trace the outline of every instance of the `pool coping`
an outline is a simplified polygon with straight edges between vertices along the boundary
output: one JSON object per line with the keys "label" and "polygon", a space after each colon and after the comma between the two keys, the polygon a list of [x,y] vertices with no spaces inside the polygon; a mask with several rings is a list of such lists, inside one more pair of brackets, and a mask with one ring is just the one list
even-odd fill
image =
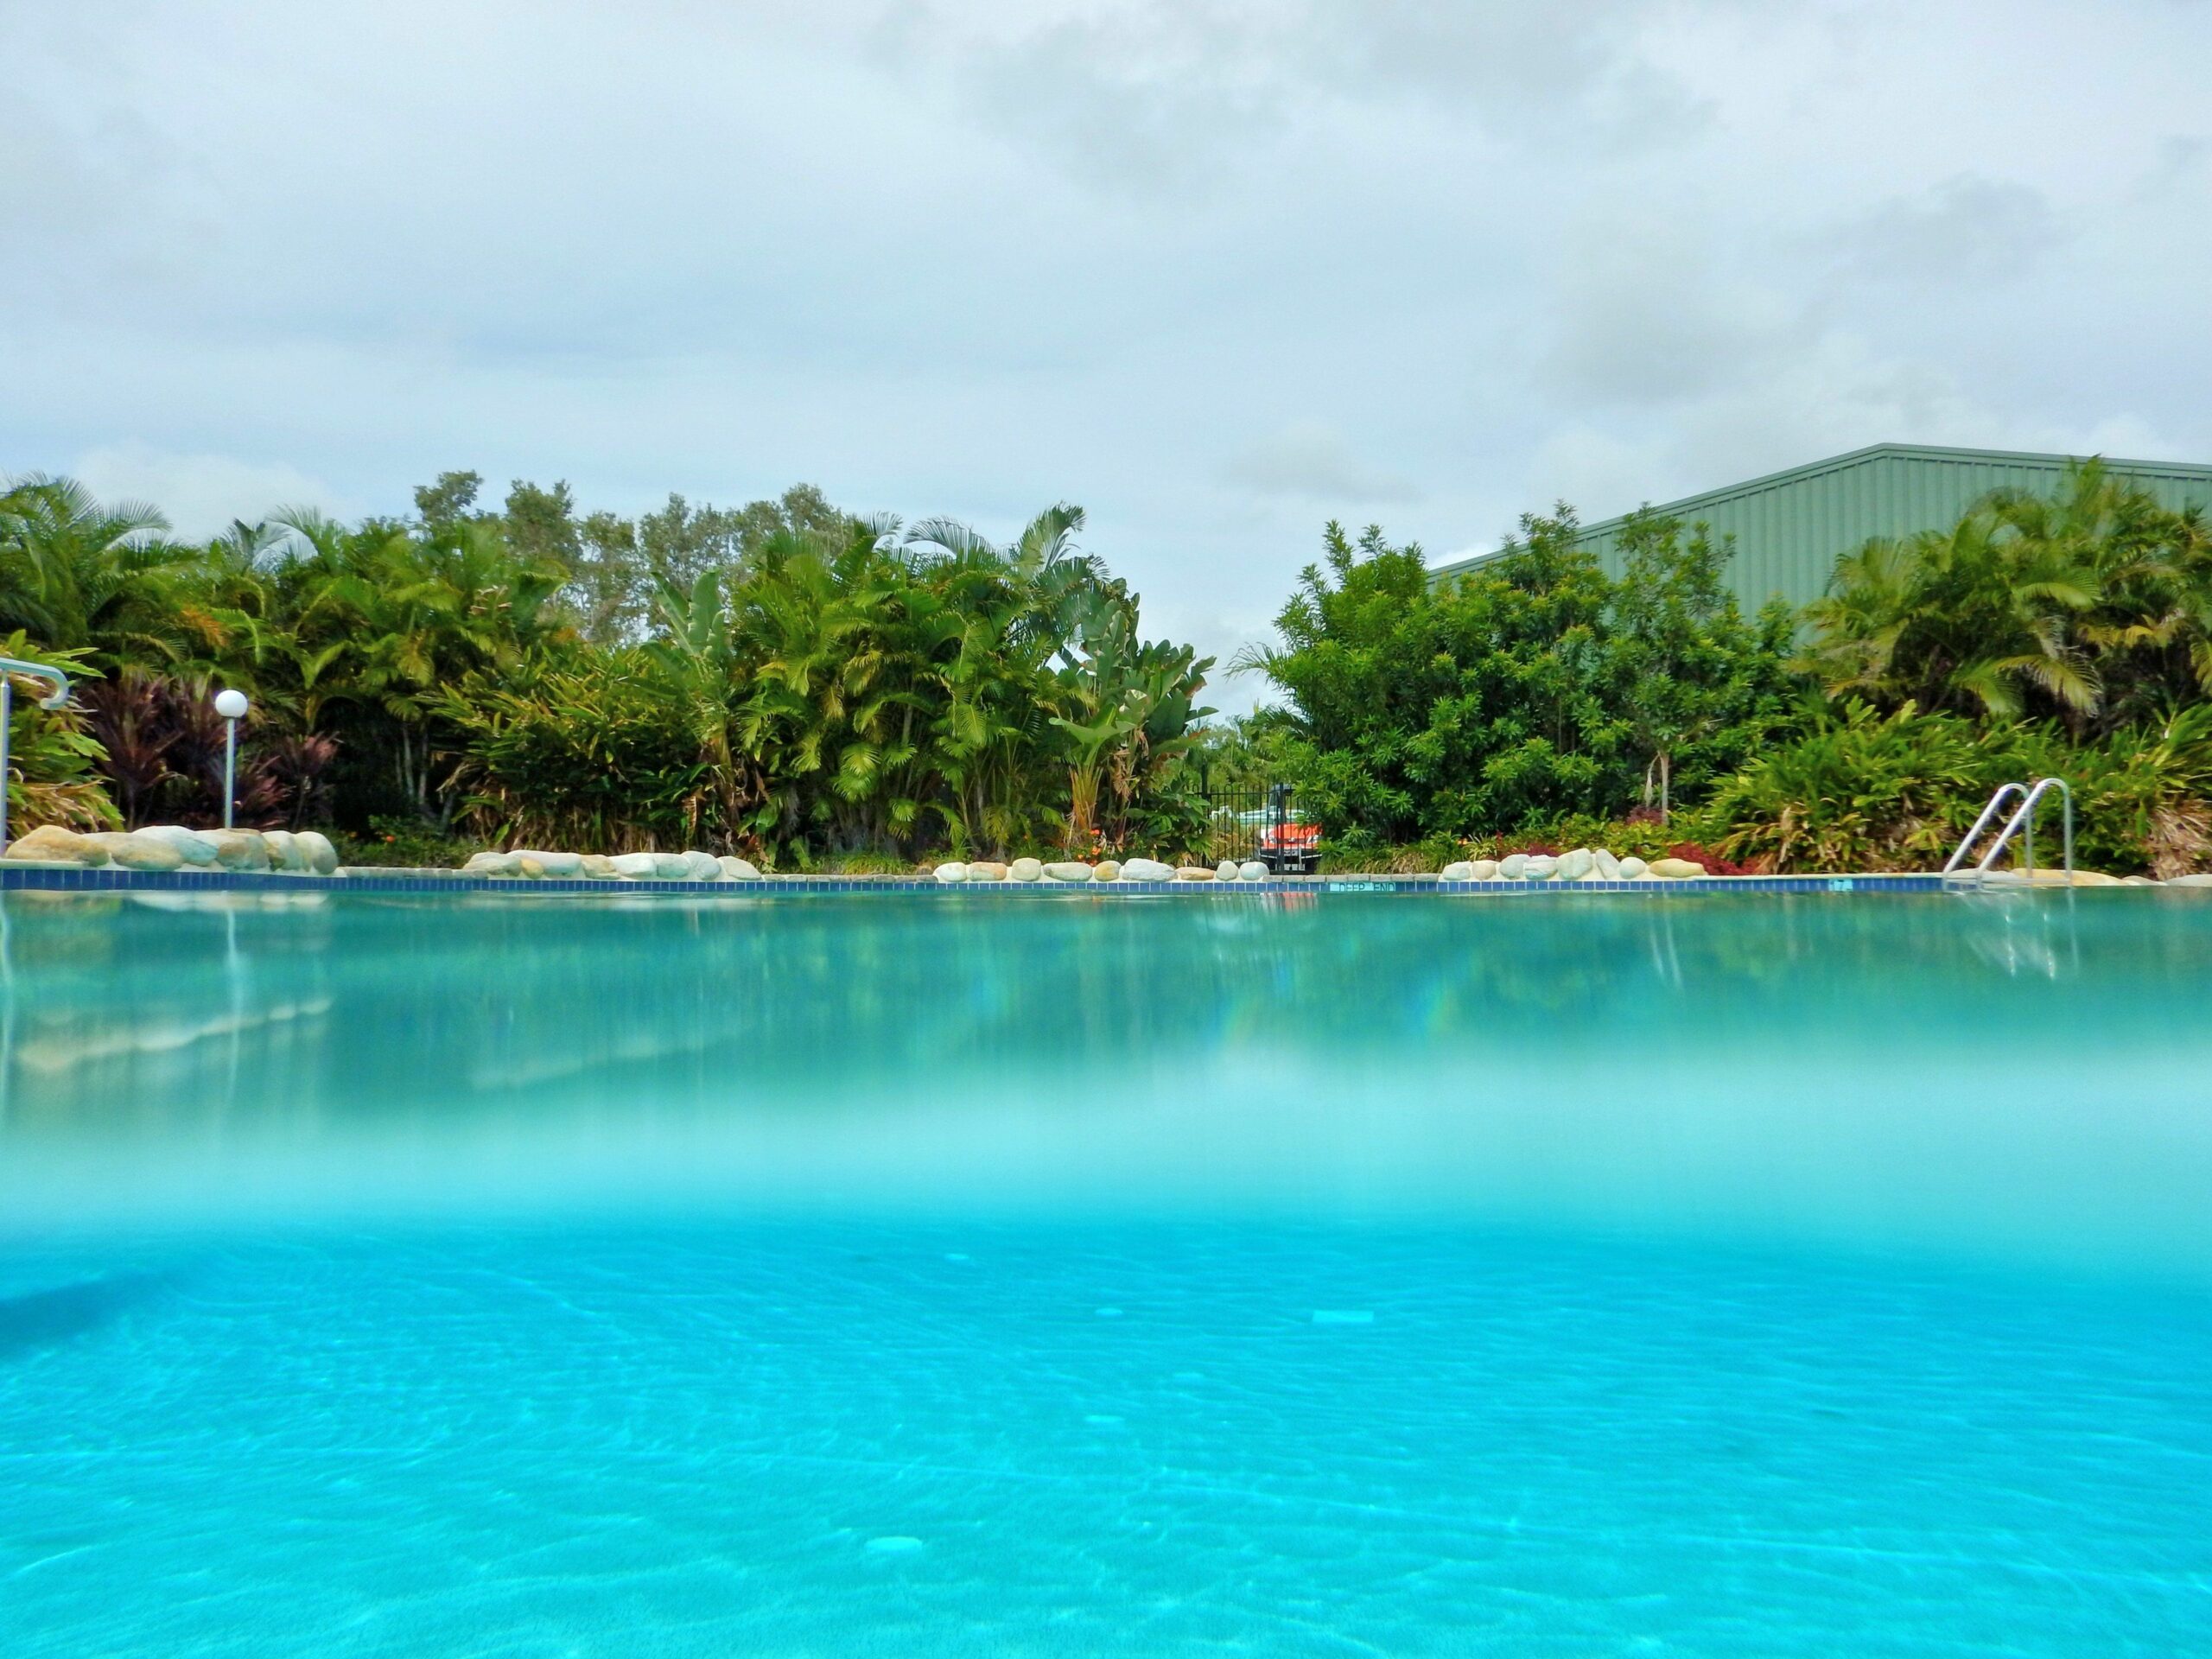
{"label": "pool coping", "polygon": [[1472,899],[1551,893],[1645,894],[1936,893],[1947,889],[1943,876],[1929,874],[1717,876],[1683,879],[1445,881],[1433,875],[1358,875],[1273,876],[1257,880],[1214,880],[941,883],[930,875],[892,876],[770,875],[757,880],[701,881],[649,879],[531,878],[376,871],[368,868],[334,876],[216,870],[143,871],[115,868],[89,868],[0,863],[0,891],[106,893],[344,893],[391,894],[499,893],[512,896],[655,894],[700,898],[749,898],[856,893],[1077,896],[1183,896],[1225,898],[1245,894],[1397,893]]}

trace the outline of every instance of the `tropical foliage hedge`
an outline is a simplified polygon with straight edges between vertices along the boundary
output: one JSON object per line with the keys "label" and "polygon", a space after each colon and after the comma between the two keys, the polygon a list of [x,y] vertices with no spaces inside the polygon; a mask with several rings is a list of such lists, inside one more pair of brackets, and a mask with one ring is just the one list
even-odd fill
{"label": "tropical foliage hedge", "polygon": [[735,849],[784,868],[898,868],[922,858],[1058,849],[1205,852],[1210,828],[1201,788],[1293,784],[1336,865],[1427,869],[1469,855],[1583,844],[1770,870],[1935,867],[1999,781],[2057,773],[2076,788],[2083,861],[2117,872],[2202,869],[2212,854],[2212,537],[2201,513],[2173,512],[2089,462],[2049,496],[2000,493],[1941,531],[1853,550],[1815,606],[1744,614],[1725,581],[1733,548],[1696,525],[1645,512],[1624,527],[1618,579],[1581,547],[1571,510],[1528,517],[1503,556],[1433,585],[1418,548],[1334,525],[1277,619],[1277,642],[1238,661],[1272,685],[1279,705],[1222,725],[1199,702],[1211,664],[1188,645],[1143,639],[1137,597],[1078,544],[1081,510],[1053,506],[1003,547],[952,521],[859,520],[805,486],[737,510],[671,501],[636,520],[577,511],[567,488],[516,482],[499,511],[479,506],[476,475],[450,473],[416,492],[414,516],[346,524],[296,511],[192,545],[146,505],[99,503],[68,480],[29,477],[0,492],[0,651],[66,662],[82,678],[78,704],[60,716],[16,705],[11,823],[207,822],[219,812],[221,728],[207,705],[219,681],[253,695],[238,799],[249,822],[332,826],[359,860],[445,861],[474,843]]}
{"label": "tropical foliage hedge", "polygon": [[2202,870],[2212,851],[2212,534],[2202,512],[2171,511],[2092,462],[2073,468],[2053,495],[1994,494],[1945,530],[1869,543],[1839,560],[1828,595],[1796,617],[1776,608],[1746,619],[1726,595],[1723,576],[1732,550],[1694,526],[1644,513],[1625,527],[1620,580],[1579,547],[1571,512],[1529,518],[1504,555],[1445,585],[1428,582],[1417,547],[1394,547],[1373,527],[1354,546],[1338,525],[1276,621],[1281,644],[1244,658],[1274,683],[1287,705],[1247,721],[1245,739],[1297,785],[1338,859],[1419,868],[1519,843],[1601,844],[1647,855],[1673,842],[1765,870],[1937,868],[1999,782],[2059,774],[2077,791],[2083,861],[2112,872]]}
{"label": "tropical foliage hedge", "polygon": [[0,621],[29,655],[70,663],[83,676],[82,713],[58,721],[25,715],[16,825],[48,819],[207,822],[220,811],[214,683],[238,685],[254,698],[238,810],[248,823],[330,823],[367,855],[467,838],[607,849],[683,846],[735,849],[778,864],[1107,845],[1204,826],[1180,761],[1195,738],[1210,662],[1186,645],[1142,639],[1138,598],[1077,544],[1081,510],[1049,508],[1004,547],[951,520],[857,520],[804,486],[734,512],[671,503],[633,524],[601,513],[578,521],[566,490],[517,483],[503,512],[477,510],[475,475],[452,473],[417,492],[415,518],[349,524],[290,511],[194,546],[176,541],[150,506],[100,504],[67,480],[26,478],[0,493]]}

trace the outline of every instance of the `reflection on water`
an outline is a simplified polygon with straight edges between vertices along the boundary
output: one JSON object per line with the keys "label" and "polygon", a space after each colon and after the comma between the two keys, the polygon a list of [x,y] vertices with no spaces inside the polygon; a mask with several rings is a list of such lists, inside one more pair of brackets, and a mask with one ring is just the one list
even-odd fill
{"label": "reflection on water", "polygon": [[2200,1195],[2212,1170],[2212,1040],[2199,1010],[2212,955],[2212,906],[2181,894],[1437,901],[1391,896],[1023,901],[942,895],[761,899],[151,897],[7,895],[0,1198],[34,1221],[162,1206],[696,1199],[769,1204],[1414,1207],[1955,1243],[2212,1259]]}

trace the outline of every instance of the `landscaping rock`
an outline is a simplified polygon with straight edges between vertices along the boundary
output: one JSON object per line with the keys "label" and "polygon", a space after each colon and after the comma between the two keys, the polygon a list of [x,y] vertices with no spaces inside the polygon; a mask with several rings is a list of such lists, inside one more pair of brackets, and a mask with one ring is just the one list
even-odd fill
{"label": "landscaping rock", "polygon": [[266,871],[270,867],[269,851],[259,835],[251,831],[214,830],[198,832],[199,836],[215,849],[217,864],[226,869],[236,871]]}
{"label": "landscaping rock", "polygon": [[2170,887],[2193,888],[2212,888],[2212,874],[2190,874],[2168,879],[2165,884]]}
{"label": "landscaping rock", "polygon": [[1498,874],[1507,880],[1521,880],[1525,878],[1529,859],[1528,855],[1516,854],[1507,856],[1499,863]]}
{"label": "landscaping rock", "polygon": [[1667,857],[1652,861],[1649,868],[1650,874],[1663,879],[1675,880],[1698,878],[1707,874],[1702,867],[1688,861],[1672,857]]}
{"label": "landscaping rock", "polygon": [[1578,849],[1560,855],[1556,861],[1555,871],[1557,879],[1563,880],[1580,880],[1591,874],[1596,867],[1595,855],[1588,849]]}
{"label": "landscaping rock", "polygon": [[1093,880],[1103,882],[1111,882],[1119,879],[1122,874],[1122,867],[1119,861],[1107,860],[1100,862],[1093,871]]}
{"label": "landscaping rock", "polygon": [[585,854],[579,856],[579,874],[585,878],[594,880],[607,880],[616,879],[618,874],[610,857],[602,855]]}
{"label": "landscaping rock", "polygon": [[952,861],[938,864],[933,871],[934,879],[941,884],[964,884],[969,879],[969,867],[964,861]]}
{"label": "landscaping rock", "polygon": [[717,858],[717,867],[724,879],[744,881],[757,881],[763,879],[761,871],[751,861],[741,857],[726,855]]}
{"label": "landscaping rock", "polygon": [[685,854],[655,852],[650,855],[653,861],[654,874],[657,879],[667,880],[690,880],[697,879]]}
{"label": "landscaping rock", "polygon": [[518,873],[519,860],[516,854],[487,850],[473,855],[462,867],[462,874],[479,875],[512,875]]}
{"label": "landscaping rock", "polygon": [[291,873],[305,873],[308,868],[306,858],[298,847],[296,836],[289,831],[275,830],[260,832],[273,870]]}
{"label": "landscaping rock", "polygon": [[1007,863],[995,861],[972,861],[968,865],[968,881],[972,882],[1001,882],[1009,879],[1010,870]]}
{"label": "landscaping rock", "polygon": [[1265,864],[1256,860],[1249,860],[1237,866],[1236,879],[1247,881],[1257,881],[1266,879],[1270,873]]}
{"label": "landscaping rock", "polygon": [[1076,861],[1057,861],[1043,866],[1043,874],[1053,881],[1064,883],[1089,883],[1093,878],[1092,866]]}
{"label": "landscaping rock", "polygon": [[1147,858],[1138,857],[1125,861],[1122,866],[1120,879],[1128,881],[1152,882],[1170,880],[1175,878],[1175,870],[1163,862]]}
{"label": "landscaping rock", "polygon": [[1550,855],[1530,855],[1523,868],[1524,878],[1531,880],[1550,880],[1557,874],[1559,861]]}
{"label": "landscaping rock", "polygon": [[1496,879],[1500,874],[1500,866],[1497,861],[1484,859],[1470,861],[1468,880],[1486,881]]}
{"label": "landscaping rock", "polygon": [[296,832],[295,838],[310,873],[323,875],[334,875],[340,868],[339,855],[334,844],[327,836],[317,831],[306,830]]}
{"label": "landscaping rock", "polygon": [[1608,851],[1598,849],[1592,855],[1595,874],[1599,880],[1612,880],[1621,879],[1621,861]]}
{"label": "landscaping rock", "polygon": [[1238,878],[1238,867],[1236,861],[1230,860],[1224,860],[1216,868],[1215,874],[1217,880],[1233,881]]}
{"label": "landscaping rock", "polygon": [[[215,849],[195,831],[180,825],[147,826],[133,833],[140,836],[160,840],[176,848],[184,864],[201,868],[213,868],[216,862]],[[335,868],[334,851],[331,868]],[[322,841],[322,837],[315,836],[315,840]]]}
{"label": "landscaping rock", "polygon": [[515,855],[518,863],[534,864],[537,868],[535,874],[548,877],[564,879],[573,878],[582,874],[582,855],[571,852],[544,850],[524,850]]}
{"label": "landscaping rock", "polygon": [[678,855],[686,867],[683,879],[697,881],[712,881],[721,878],[721,868],[715,855],[696,849],[688,849]]}
{"label": "landscaping rock", "polygon": [[109,861],[108,853],[97,841],[58,825],[43,825],[27,833],[8,846],[4,855],[9,859],[68,863],[93,868],[102,867]]}
{"label": "landscaping rock", "polygon": [[175,846],[161,839],[146,837],[133,834],[121,836],[109,849],[111,862],[124,868],[140,870],[175,870],[182,867],[183,857]]}
{"label": "landscaping rock", "polygon": [[1008,868],[1008,875],[1014,881],[1028,883],[1039,881],[1043,873],[1043,866],[1040,861],[1033,857],[1026,856],[1014,859]]}
{"label": "landscaping rock", "polygon": [[1439,874],[1440,881],[1459,882],[1473,880],[1473,864],[1468,861],[1459,861],[1446,865]]}
{"label": "landscaping rock", "polygon": [[1649,864],[1640,857],[1631,855],[1620,859],[1618,865],[1619,876],[1624,880],[1636,880],[1646,877],[1649,873]]}
{"label": "landscaping rock", "polygon": [[157,838],[141,839],[125,832],[92,832],[78,837],[88,852],[104,853],[106,863],[130,869],[167,870],[181,868],[182,860],[174,849]]}
{"label": "landscaping rock", "polygon": [[653,879],[658,874],[655,855],[648,853],[632,853],[614,856],[610,860],[611,867],[618,876],[627,879]]}
{"label": "landscaping rock", "polygon": [[1217,879],[1217,874],[1216,869],[1201,867],[1189,866],[1177,868],[1173,873],[1173,879],[1179,881],[1211,881]]}

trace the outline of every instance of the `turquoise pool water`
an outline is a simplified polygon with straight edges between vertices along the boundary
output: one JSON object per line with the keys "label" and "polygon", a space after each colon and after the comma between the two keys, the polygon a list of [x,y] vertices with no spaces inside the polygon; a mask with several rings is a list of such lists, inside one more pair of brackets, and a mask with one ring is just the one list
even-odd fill
{"label": "turquoise pool water", "polygon": [[1404,1655],[2176,1655],[2212,1648],[2212,903],[2192,893],[1994,898],[1173,898],[254,901],[0,895],[0,1651],[12,1656]]}

